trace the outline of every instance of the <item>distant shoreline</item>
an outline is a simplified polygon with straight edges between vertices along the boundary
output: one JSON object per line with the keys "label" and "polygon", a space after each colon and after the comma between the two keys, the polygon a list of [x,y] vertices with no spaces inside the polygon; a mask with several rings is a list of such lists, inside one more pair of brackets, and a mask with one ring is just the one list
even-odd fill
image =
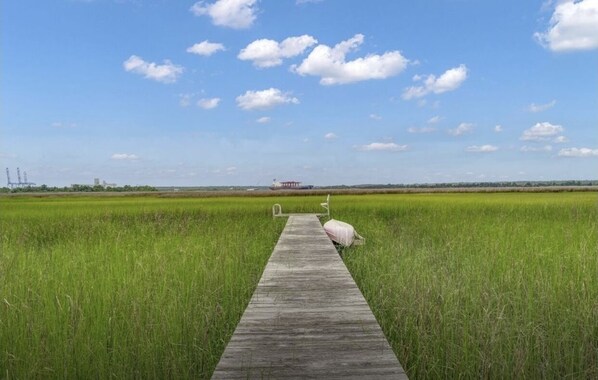
{"label": "distant shoreline", "polygon": [[295,196],[341,195],[408,194],[444,193],[546,193],[569,192],[598,192],[598,186],[543,186],[521,187],[500,187],[412,187],[392,188],[316,188],[309,190],[279,190],[275,191],[262,189],[250,191],[244,189],[232,190],[228,189],[216,190],[164,190],[160,187],[158,191],[138,192],[36,192],[6,193],[0,194],[0,197],[14,197],[21,198],[32,197],[36,198],[49,197],[151,197],[164,198],[195,197],[199,198],[208,197],[262,197]]}

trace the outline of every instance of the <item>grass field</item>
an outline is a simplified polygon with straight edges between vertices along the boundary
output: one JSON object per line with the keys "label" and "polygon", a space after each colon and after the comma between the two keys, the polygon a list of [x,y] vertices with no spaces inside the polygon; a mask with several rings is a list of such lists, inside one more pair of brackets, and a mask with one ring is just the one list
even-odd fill
{"label": "grass field", "polygon": [[176,200],[113,198],[54,198],[37,200],[27,199],[1,200],[0,230],[2,234],[0,264],[0,378],[206,378],[213,370],[248,301],[284,225],[282,220],[272,221],[267,208],[257,207],[250,199],[239,199],[232,204],[227,200]]}
{"label": "grass field", "polygon": [[[151,197],[95,198],[0,198],[0,378],[208,378],[246,305],[285,222],[270,218],[270,205],[281,202],[285,212],[317,212],[320,197],[165,199]],[[597,378],[598,374],[598,197],[597,193],[513,194],[421,194],[340,196],[332,198],[332,217],[351,223],[367,240],[367,245],[343,250],[343,257],[410,378]]]}
{"label": "grass field", "polygon": [[367,245],[350,251],[344,255],[346,263],[380,322],[396,353],[412,378],[598,378],[598,204],[596,195],[570,194],[453,195],[386,198],[373,196],[366,202],[350,202],[353,206],[339,210],[338,217],[352,221],[368,239]]}

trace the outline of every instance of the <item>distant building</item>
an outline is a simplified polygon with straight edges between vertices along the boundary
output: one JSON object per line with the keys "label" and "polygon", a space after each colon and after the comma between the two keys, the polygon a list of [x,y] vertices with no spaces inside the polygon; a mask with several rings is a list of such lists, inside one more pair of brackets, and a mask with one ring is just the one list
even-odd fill
{"label": "distant building", "polygon": [[[99,178],[94,178],[93,187],[97,187],[100,186],[106,189],[107,188],[113,188],[117,187],[117,184],[113,183],[108,183],[104,180],[102,180]],[[92,186],[92,185],[86,184],[71,184],[71,187],[83,187],[88,186],[86,187]]]}
{"label": "distant building", "polygon": [[105,188],[112,188],[117,187],[117,184],[111,183],[107,183],[106,181],[102,181],[102,186]]}

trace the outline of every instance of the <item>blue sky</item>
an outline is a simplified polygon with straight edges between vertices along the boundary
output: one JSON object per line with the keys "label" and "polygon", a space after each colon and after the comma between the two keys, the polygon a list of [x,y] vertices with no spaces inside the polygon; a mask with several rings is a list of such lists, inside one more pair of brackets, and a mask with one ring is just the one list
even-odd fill
{"label": "blue sky", "polygon": [[420,183],[470,181],[598,179],[598,0],[570,1],[497,1],[451,0],[438,1],[268,0],[171,1],[161,0],[21,0],[1,2],[0,106],[0,162],[16,176],[16,166],[27,172],[30,181],[58,186],[92,182],[95,177],[122,185],[269,185],[274,178],[318,185],[374,183]]}

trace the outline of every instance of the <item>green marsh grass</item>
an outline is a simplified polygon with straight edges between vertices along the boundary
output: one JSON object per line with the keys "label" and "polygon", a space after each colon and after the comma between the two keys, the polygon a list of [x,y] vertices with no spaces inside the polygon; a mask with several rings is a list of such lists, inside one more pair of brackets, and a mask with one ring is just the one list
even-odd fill
{"label": "green marsh grass", "polygon": [[235,201],[216,199],[211,200],[97,199],[48,198],[40,200],[22,199],[1,199],[0,308],[0,378],[207,378],[212,372],[248,301],[284,225],[284,221],[271,219],[267,206],[241,200]]}
{"label": "green marsh grass", "polygon": [[[257,283],[285,222],[271,217],[271,204],[281,203],[285,212],[317,212],[323,196],[260,198],[172,198],[138,197],[108,198],[0,198],[0,378],[209,378]],[[598,209],[596,193],[515,194],[431,194],[332,196],[332,217],[352,224],[367,240],[366,245],[343,250],[343,258],[410,378],[598,378]]]}
{"label": "green marsh grass", "polygon": [[350,197],[337,199],[334,217],[350,222],[368,240],[366,245],[345,250],[345,262],[368,301],[391,344],[411,378],[598,378],[598,207],[596,194],[463,194]]}

